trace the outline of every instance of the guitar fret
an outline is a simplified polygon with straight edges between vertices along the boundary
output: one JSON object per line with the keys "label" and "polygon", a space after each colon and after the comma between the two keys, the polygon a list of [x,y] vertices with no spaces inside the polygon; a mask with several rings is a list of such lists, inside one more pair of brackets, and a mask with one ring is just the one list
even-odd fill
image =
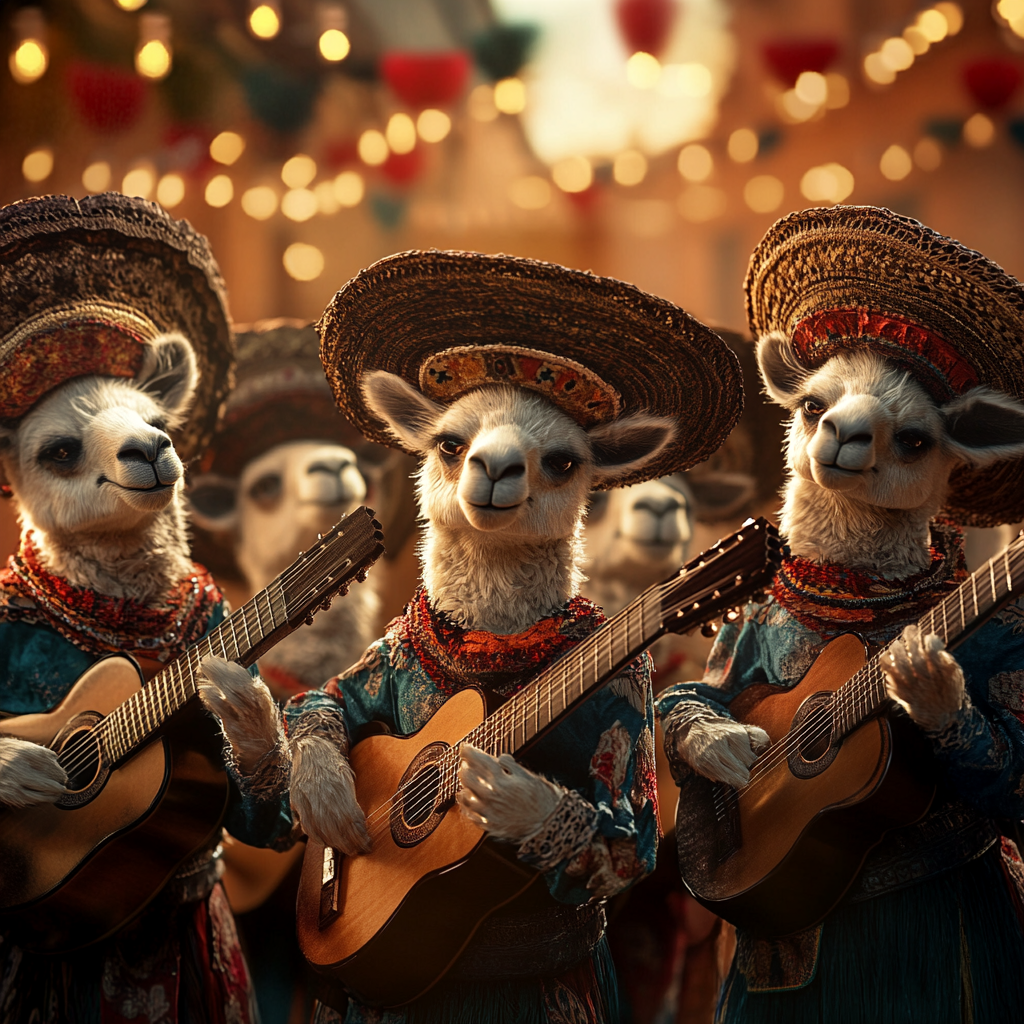
{"label": "guitar fret", "polygon": [[975,610],[975,617],[977,617],[980,613],[977,594],[976,581],[976,577],[973,573],[970,578],[970,579]]}
{"label": "guitar fret", "polygon": [[1006,549],[1004,548],[1003,555],[1005,570],[1007,590],[1008,594],[1013,591],[1013,582],[1010,567],[1008,554]]}
{"label": "guitar fret", "polygon": [[998,599],[996,588],[994,562],[990,560],[989,564],[990,584],[992,592],[992,597],[993,603],[996,603]]}

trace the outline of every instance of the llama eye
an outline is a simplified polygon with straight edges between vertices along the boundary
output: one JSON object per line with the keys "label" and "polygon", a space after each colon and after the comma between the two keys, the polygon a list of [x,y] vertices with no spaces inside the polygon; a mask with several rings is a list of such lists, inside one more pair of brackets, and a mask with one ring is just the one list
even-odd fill
{"label": "llama eye", "polygon": [[802,406],[803,410],[808,417],[817,418],[825,412],[826,408],[824,405],[814,398],[808,398],[803,401]]}
{"label": "llama eye", "polygon": [[279,498],[283,489],[283,482],[281,476],[275,473],[268,473],[256,480],[249,489],[248,493],[250,498],[257,504],[265,509],[271,507]]}
{"label": "llama eye", "polygon": [[82,443],[76,438],[61,438],[47,445],[39,452],[38,461],[59,472],[73,469],[80,458],[82,453]]}
{"label": "llama eye", "polygon": [[447,458],[455,458],[462,454],[465,450],[465,445],[460,439],[452,437],[447,437],[441,439],[438,443],[438,449],[441,454]]}
{"label": "llama eye", "polygon": [[556,476],[564,476],[571,472],[576,466],[576,460],[573,456],[563,453],[554,453],[545,457],[543,461],[546,468]]}
{"label": "llama eye", "polygon": [[919,454],[926,450],[930,446],[931,440],[928,436],[913,430],[905,430],[896,434],[895,438],[899,445],[904,448]]}

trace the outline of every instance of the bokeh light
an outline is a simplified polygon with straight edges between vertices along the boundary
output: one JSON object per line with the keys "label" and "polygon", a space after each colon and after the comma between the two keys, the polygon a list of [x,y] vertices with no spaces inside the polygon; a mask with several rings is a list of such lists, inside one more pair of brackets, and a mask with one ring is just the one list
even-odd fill
{"label": "bokeh light", "polygon": [[516,207],[525,210],[538,210],[547,206],[551,199],[551,185],[545,178],[535,175],[520,178],[514,181],[509,185],[508,192],[509,198]]}
{"label": "bokeh light", "polygon": [[694,143],[683,147],[678,156],[677,165],[680,175],[687,181],[697,183],[706,181],[713,172],[714,164],[710,151],[704,146],[698,143]]}
{"label": "bokeh light", "polygon": [[42,147],[29,152],[22,161],[22,174],[26,181],[33,183],[43,182],[52,173],[54,162],[53,151],[48,147]]}
{"label": "bokeh light", "polygon": [[181,203],[185,196],[186,189],[185,182],[181,175],[174,173],[169,173],[161,176],[156,189],[156,200],[166,209],[172,209]]}
{"label": "bokeh light", "polygon": [[349,208],[357,206],[362,200],[365,192],[365,186],[362,176],[356,171],[349,170],[341,172],[334,180],[333,185],[336,198],[340,206]]}
{"label": "bokeh light", "polygon": [[222,131],[210,142],[209,151],[210,155],[213,160],[224,165],[232,165],[240,158],[244,151],[246,143],[243,137],[234,131]]}
{"label": "bokeh light", "polygon": [[887,147],[880,160],[880,171],[885,178],[892,181],[900,181],[907,177],[913,168],[913,163],[909,152],[901,146],[895,144]]}
{"label": "bokeh light", "polygon": [[225,174],[219,174],[210,179],[205,188],[204,197],[207,204],[215,208],[222,208],[230,203],[234,194],[234,186],[231,178]]}
{"label": "bokeh light", "polygon": [[409,114],[399,112],[392,115],[388,122],[385,134],[386,142],[390,150],[398,154],[405,154],[410,152],[415,148],[417,135],[416,126]]}
{"label": "bokeh light", "polygon": [[429,143],[438,143],[448,136],[451,130],[451,119],[444,111],[429,108],[422,111],[417,118],[416,127],[420,138]]}
{"label": "bokeh light", "polygon": [[241,205],[244,212],[254,219],[261,221],[268,220],[278,209],[278,197],[276,191],[268,185],[260,185],[249,188],[242,194]]}
{"label": "bokeh light", "polygon": [[281,200],[281,211],[288,218],[297,222],[305,222],[314,216],[318,211],[318,201],[314,192],[305,188],[294,188],[285,193]]}
{"label": "bokeh light", "polygon": [[123,178],[121,191],[123,195],[148,199],[152,196],[156,183],[156,176],[155,171],[151,165],[146,164],[133,167]]}
{"label": "bokeh light", "polygon": [[593,180],[593,171],[591,163],[587,158],[580,156],[573,156],[557,162],[552,169],[552,176],[555,183],[562,190],[569,193],[577,193],[582,192],[589,188]]}
{"label": "bokeh light", "polygon": [[362,133],[359,139],[357,148],[360,159],[369,166],[378,166],[386,162],[389,152],[389,147],[384,134],[375,129],[368,129]]}
{"label": "bokeh light", "polygon": [[613,177],[618,184],[626,186],[634,186],[643,181],[647,173],[648,163],[646,157],[637,150],[628,150],[616,156],[613,166]]}
{"label": "bokeh light", "polygon": [[105,161],[96,161],[87,165],[82,174],[82,184],[86,191],[93,193],[99,193],[107,190],[110,185],[112,174],[110,164]]}
{"label": "bokeh light", "polygon": [[754,160],[759,150],[759,140],[757,135],[751,128],[737,128],[730,134],[727,145],[727,153],[734,162],[745,163]]}
{"label": "bokeh light", "polygon": [[303,188],[313,181],[317,173],[317,166],[315,161],[309,156],[305,154],[297,154],[286,161],[282,167],[281,176],[283,183],[292,189]]}
{"label": "bokeh light", "polygon": [[769,175],[759,175],[750,179],[744,187],[744,200],[749,208],[756,213],[770,213],[776,211],[782,203],[785,192],[783,182],[775,176]]}
{"label": "bokeh light", "polygon": [[252,34],[261,39],[268,40],[276,37],[280,30],[281,25],[279,13],[275,6],[267,3],[261,3],[250,12],[248,23]]}
{"label": "bokeh light", "polygon": [[324,59],[330,62],[339,62],[349,55],[351,44],[346,34],[339,29],[332,28],[325,31],[320,35],[318,43],[319,52]]}
{"label": "bokeh light", "polygon": [[316,247],[306,243],[296,242],[288,246],[283,255],[283,264],[287,273],[295,280],[305,282],[315,280],[323,273],[325,262],[322,252]]}

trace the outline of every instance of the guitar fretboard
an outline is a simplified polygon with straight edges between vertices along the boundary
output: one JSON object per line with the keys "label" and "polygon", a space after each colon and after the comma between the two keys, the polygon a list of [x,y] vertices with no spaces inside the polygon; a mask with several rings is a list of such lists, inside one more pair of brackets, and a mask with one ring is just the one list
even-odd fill
{"label": "guitar fretboard", "polygon": [[[922,634],[937,634],[949,649],[953,649],[996,612],[1020,594],[1024,568],[1024,535],[973,573],[954,591],[939,602],[917,622]],[[888,703],[882,663],[893,644],[900,642],[898,637],[836,691],[832,711],[835,731],[838,736],[846,735]]]}
{"label": "guitar fretboard", "polygon": [[152,736],[168,718],[183,707],[197,693],[196,682],[201,661],[212,654],[247,666],[255,662],[262,650],[271,644],[282,629],[290,629],[285,595],[279,581],[275,580],[232,614],[228,618],[151,679],[148,684],[106,716],[100,729],[108,758],[112,762],[119,761]]}

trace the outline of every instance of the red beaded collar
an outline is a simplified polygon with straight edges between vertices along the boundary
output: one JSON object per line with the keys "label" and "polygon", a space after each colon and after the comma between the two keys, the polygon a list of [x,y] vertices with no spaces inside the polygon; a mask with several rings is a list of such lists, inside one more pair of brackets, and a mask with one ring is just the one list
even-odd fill
{"label": "red beaded collar", "polygon": [[143,605],[132,599],[110,597],[72,584],[48,572],[41,564],[30,533],[25,533],[18,554],[10,556],[6,567],[0,569],[0,619],[49,626],[79,648],[91,654],[123,653],[164,663],[175,657],[205,634],[210,617],[223,598],[212,577],[203,566],[193,563],[194,574],[180,580],[158,606]]}
{"label": "red beaded collar", "polygon": [[962,532],[954,523],[931,522],[931,563],[925,570],[901,579],[889,579],[876,573],[795,556],[786,557],[772,587],[773,598],[801,623],[820,635],[828,638],[850,630],[870,634],[891,632],[893,628],[917,620],[967,578]]}
{"label": "red beaded collar", "polygon": [[431,608],[425,589],[420,588],[396,623],[400,632],[407,635],[423,668],[440,690],[448,695],[466,686],[483,685],[505,696],[515,693],[547,665],[592,633],[606,619],[599,608],[587,599],[578,596],[571,599],[561,613],[543,619],[518,634],[505,635],[463,628]]}

